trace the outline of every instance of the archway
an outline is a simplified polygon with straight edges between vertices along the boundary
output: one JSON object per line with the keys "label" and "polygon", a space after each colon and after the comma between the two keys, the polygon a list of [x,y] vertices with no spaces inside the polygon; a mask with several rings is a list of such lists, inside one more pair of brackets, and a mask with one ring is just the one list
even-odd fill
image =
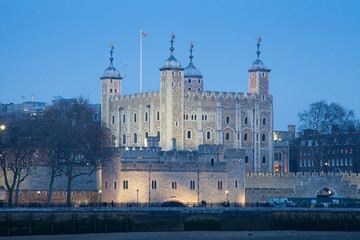
{"label": "archway", "polygon": [[332,190],[328,188],[324,188],[320,190],[317,193],[317,198],[328,198],[336,194],[335,193],[333,190]]}

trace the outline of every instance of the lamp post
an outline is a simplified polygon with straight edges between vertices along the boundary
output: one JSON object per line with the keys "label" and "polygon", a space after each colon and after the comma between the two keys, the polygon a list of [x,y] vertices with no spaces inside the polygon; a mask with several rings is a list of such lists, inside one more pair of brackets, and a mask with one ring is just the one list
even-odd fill
{"label": "lamp post", "polygon": [[99,207],[101,207],[101,190],[99,190]]}
{"label": "lamp post", "polygon": [[0,130],[3,131],[7,128],[6,127],[3,123],[1,126],[0,124]]}
{"label": "lamp post", "polygon": [[40,206],[40,191],[37,192],[38,198],[38,203]]}
{"label": "lamp post", "polygon": [[139,189],[137,189],[137,206],[138,208],[138,204],[139,200],[138,202]]}
{"label": "lamp post", "polygon": [[228,202],[228,190],[226,190],[226,197],[225,195],[226,198],[226,202]]}

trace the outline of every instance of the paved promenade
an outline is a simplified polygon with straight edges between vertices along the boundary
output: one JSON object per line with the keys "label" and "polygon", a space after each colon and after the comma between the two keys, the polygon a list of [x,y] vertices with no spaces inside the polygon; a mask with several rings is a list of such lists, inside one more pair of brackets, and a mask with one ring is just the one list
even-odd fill
{"label": "paved promenade", "polygon": [[96,240],[100,239],[109,240],[149,240],[153,239],[160,240],[169,240],[167,239],[176,240],[224,240],[222,239],[231,240],[239,240],[243,239],[248,240],[287,240],[291,239],[302,240],[310,240],[314,239],[319,240],[360,240],[360,232],[325,232],[279,231],[237,231],[227,232],[195,231],[193,232],[145,232],[123,233],[90,234],[64,235],[54,235],[30,236],[0,237],[1,240],[64,240],[62,239],[71,240]]}

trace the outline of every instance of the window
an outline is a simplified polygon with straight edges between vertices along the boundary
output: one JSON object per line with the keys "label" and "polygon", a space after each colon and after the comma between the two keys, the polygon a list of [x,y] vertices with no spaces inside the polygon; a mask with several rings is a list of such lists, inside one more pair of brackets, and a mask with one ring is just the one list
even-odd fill
{"label": "window", "polygon": [[226,123],[229,124],[230,117],[228,115],[226,118]]}
{"label": "window", "polygon": [[160,113],[161,112],[157,111],[157,120],[160,120]]}
{"label": "window", "polygon": [[127,122],[126,121],[126,116],[127,115],[123,114],[123,123]]}
{"label": "window", "polygon": [[198,91],[200,91],[200,88],[198,88]]}
{"label": "window", "polygon": [[190,180],[190,189],[193,189],[191,190],[195,189],[195,180]]}
{"label": "window", "polygon": [[[191,83],[191,79],[190,80],[189,78],[188,83]],[[189,90],[190,90],[190,89],[189,88]]]}
{"label": "window", "polygon": [[118,188],[117,187],[116,184],[116,180],[114,183],[114,189]]}
{"label": "window", "polygon": [[145,138],[148,138],[148,132],[145,133]]}
{"label": "window", "polygon": [[263,122],[262,120],[263,125],[266,125],[266,118],[263,118]]}
{"label": "window", "polygon": [[112,123],[114,126],[115,122],[115,117],[116,116],[112,115]]}
{"label": "window", "polygon": [[157,135],[158,139],[159,137],[159,142],[160,140],[160,132],[158,130]]}
{"label": "window", "polygon": [[222,181],[218,181],[218,189],[221,190],[222,188]]}
{"label": "window", "polygon": [[244,122],[244,124],[248,124],[248,119],[249,118],[245,117]]}
{"label": "window", "polygon": [[157,185],[156,180],[152,180],[152,189],[157,189]]}
{"label": "window", "polygon": [[265,134],[262,134],[262,141],[265,141],[266,139]]}
{"label": "window", "polygon": [[105,189],[107,189],[107,181],[105,181]]}
{"label": "window", "polygon": [[137,115],[138,114],[134,113],[134,120],[133,118],[134,124],[137,120]]}
{"label": "window", "polygon": [[248,137],[246,132],[244,135],[244,141],[247,141],[247,137]]}
{"label": "window", "polygon": [[137,135],[138,134],[134,133],[134,144],[138,143],[137,142]]}
{"label": "window", "polygon": [[115,89],[115,93],[117,93],[117,89]]}
{"label": "window", "polygon": [[207,140],[210,140],[211,139],[211,135],[210,131],[207,131],[206,136]]}
{"label": "window", "polygon": [[172,189],[177,189],[177,183],[178,182],[174,181],[172,183]]}
{"label": "window", "polygon": [[[198,81],[199,85],[201,82],[200,78]],[[199,88],[199,90],[200,90],[200,89]]]}
{"label": "window", "polygon": [[230,134],[228,133],[226,133],[226,136],[225,138],[228,142],[230,138]]}
{"label": "window", "polygon": [[127,144],[126,143],[126,136],[127,135],[123,134],[123,145]]}
{"label": "window", "polygon": [[187,131],[187,138],[190,139],[191,139],[191,131]]}
{"label": "window", "polygon": [[248,163],[249,161],[249,157],[247,156],[245,156],[245,163]]}
{"label": "window", "polygon": [[303,160],[300,160],[300,167],[303,167]]}
{"label": "window", "polygon": [[110,93],[112,93],[112,89],[110,89]]}
{"label": "window", "polygon": [[235,180],[235,188],[237,188],[238,184],[237,180]]}
{"label": "window", "polygon": [[123,189],[128,189],[128,180],[124,180],[123,183]]}
{"label": "window", "polygon": [[211,166],[214,166],[214,158],[211,158]]}
{"label": "window", "polygon": [[191,89],[189,86],[188,90],[190,91]]}
{"label": "window", "polygon": [[263,164],[267,163],[266,162],[266,158],[267,157],[263,156],[262,161]]}
{"label": "window", "polygon": [[345,158],[345,166],[348,166],[348,160],[349,159]]}
{"label": "window", "polygon": [[148,120],[148,114],[149,113],[145,112],[145,122],[149,121]]}

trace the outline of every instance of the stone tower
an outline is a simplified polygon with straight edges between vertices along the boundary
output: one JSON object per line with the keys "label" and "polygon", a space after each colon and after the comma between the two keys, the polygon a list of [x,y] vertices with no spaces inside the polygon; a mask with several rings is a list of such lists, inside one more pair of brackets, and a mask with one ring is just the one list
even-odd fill
{"label": "stone tower", "polygon": [[173,141],[177,144],[177,149],[182,150],[184,145],[184,124],[183,120],[184,106],[184,68],[182,68],[180,63],[173,55],[174,48],[173,46],[175,35],[172,34],[171,39],[171,46],[170,48],[171,54],[160,69],[161,80],[160,83],[160,120],[161,124],[160,129],[161,129],[160,136],[160,146],[165,149],[173,149]]}
{"label": "stone tower", "polygon": [[119,72],[114,68],[113,63],[113,57],[114,47],[111,43],[110,58],[110,65],[104,72],[101,78],[101,87],[102,91],[101,98],[102,98],[101,105],[101,116],[102,124],[106,125],[108,128],[108,124],[115,121],[115,117],[112,118],[114,119],[109,119],[110,114],[109,113],[109,101],[110,97],[119,96],[121,95],[121,83],[122,77],[121,77]]}
{"label": "stone tower", "polygon": [[188,66],[185,68],[184,73],[184,90],[192,91],[196,91],[203,92],[203,81],[201,72],[194,66],[192,59],[193,59],[193,55],[192,54],[194,45],[191,42],[190,47],[190,54],[189,59],[190,57],[190,62]]}
{"label": "stone tower", "polygon": [[268,69],[260,59],[260,53],[261,53],[259,49],[260,47],[261,38],[259,37],[258,36],[257,51],[257,58],[254,62],[249,70],[249,92],[252,93],[256,93],[260,95],[263,100],[267,97],[270,96],[270,73],[271,69]]}
{"label": "stone tower", "polygon": [[258,36],[257,49],[257,58],[254,62],[249,70],[249,92],[254,95],[255,99],[258,99],[254,103],[252,114],[253,137],[252,142],[253,145],[252,150],[253,172],[266,171],[272,171],[273,156],[272,151],[273,148],[272,143],[273,135],[272,131],[273,127],[273,106],[272,97],[270,94],[270,71],[260,59],[260,46],[261,38]]}

